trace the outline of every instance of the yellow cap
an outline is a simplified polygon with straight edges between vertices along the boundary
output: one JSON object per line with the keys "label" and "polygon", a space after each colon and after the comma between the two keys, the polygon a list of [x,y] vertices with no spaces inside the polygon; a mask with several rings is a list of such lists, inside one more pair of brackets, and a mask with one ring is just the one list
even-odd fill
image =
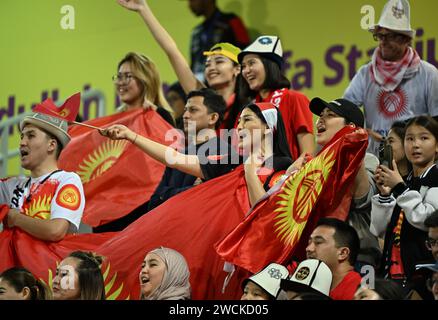
{"label": "yellow cap", "polygon": [[229,43],[217,43],[208,51],[203,52],[203,55],[207,56],[219,54],[229,58],[230,59],[235,62],[238,63],[238,54],[242,51],[239,48]]}

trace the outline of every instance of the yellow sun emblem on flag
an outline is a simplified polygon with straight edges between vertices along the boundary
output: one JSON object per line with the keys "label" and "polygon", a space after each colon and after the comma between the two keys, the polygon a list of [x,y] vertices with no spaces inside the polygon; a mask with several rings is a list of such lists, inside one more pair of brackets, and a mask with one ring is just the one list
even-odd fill
{"label": "yellow sun emblem on flag", "polygon": [[[110,262],[108,265],[103,273],[103,277],[105,288],[105,294],[106,300],[118,300],[122,299],[121,295],[124,285],[123,281],[119,287],[115,287],[114,284],[117,278],[117,271],[109,280]],[[48,273],[47,284],[43,278],[39,278],[42,283],[46,286],[52,291],[53,287],[54,273],[49,268]],[[124,300],[130,300],[130,295],[128,294]],[[59,261],[56,261],[56,270],[59,266]]]}
{"label": "yellow sun emblem on flag", "polygon": [[118,159],[124,151],[128,141],[118,140],[115,141],[109,140],[100,146],[85,158],[79,166],[77,173],[80,177],[83,183],[84,184],[89,182],[95,179],[100,176],[115,164]]}
{"label": "yellow sun emblem on flag", "polygon": [[279,199],[277,203],[278,207],[273,211],[279,213],[274,219],[278,220],[275,224],[276,228],[275,231],[283,243],[292,246],[298,241],[306,225],[309,216],[327,178],[335,162],[335,155],[334,151],[330,152],[328,149],[308,163],[299,171],[287,179],[283,186],[281,191],[277,196]]}
{"label": "yellow sun emblem on flag", "polygon": [[25,215],[35,218],[43,220],[50,219],[51,211],[51,207],[52,195],[46,195],[42,196],[39,196],[39,197],[32,200],[28,208],[24,208],[24,211]]}
{"label": "yellow sun emblem on flag", "polygon": [[60,113],[59,111],[59,116],[61,116],[65,118],[66,117],[70,114],[70,110],[66,109],[62,110]]}

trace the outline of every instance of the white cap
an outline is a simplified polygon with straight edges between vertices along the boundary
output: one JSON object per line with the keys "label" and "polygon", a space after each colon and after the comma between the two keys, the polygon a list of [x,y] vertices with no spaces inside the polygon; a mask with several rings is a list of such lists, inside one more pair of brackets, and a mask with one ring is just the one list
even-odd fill
{"label": "white cap", "polygon": [[315,259],[307,259],[300,263],[292,276],[289,280],[281,280],[281,289],[286,291],[303,292],[314,292],[328,296],[329,296],[332,279],[332,273],[327,265],[322,261]]}
{"label": "white cap", "polygon": [[389,0],[384,7],[379,22],[369,29],[372,33],[378,27],[386,28],[395,32],[403,34],[413,38],[415,37],[416,31],[411,28],[410,19],[410,6],[408,0]]}
{"label": "white cap", "polygon": [[283,52],[281,42],[278,36],[273,36],[265,35],[259,37],[251,44],[246,48],[239,53],[238,57],[239,63],[242,63],[243,57],[248,54],[257,54],[266,58],[272,60],[278,64],[281,69],[283,62]]}
{"label": "white cap", "polygon": [[288,279],[289,273],[286,267],[282,265],[276,263],[272,263],[267,266],[261,271],[248,278],[243,281],[242,286],[244,288],[247,282],[251,281],[258,285],[270,295],[274,298],[277,297],[280,290],[280,281],[283,279]]}

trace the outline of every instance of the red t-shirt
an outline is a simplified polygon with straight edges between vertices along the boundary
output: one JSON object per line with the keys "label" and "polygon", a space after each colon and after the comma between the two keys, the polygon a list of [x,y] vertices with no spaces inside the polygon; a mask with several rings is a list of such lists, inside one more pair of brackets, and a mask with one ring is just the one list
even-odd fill
{"label": "red t-shirt", "polygon": [[282,116],[291,153],[293,160],[297,159],[301,153],[297,138],[297,134],[302,133],[313,133],[313,116],[309,108],[309,99],[302,93],[284,88],[272,92],[264,100],[259,96],[256,97],[256,102],[271,102],[277,107],[278,107]]}
{"label": "red t-shirt", "polygon": [[353,300],[355,293],[359,287],[361,282],[361,278],[360,274],[354,271],[350,271],[335,288],[330,291],[330,297],[334,300]]}

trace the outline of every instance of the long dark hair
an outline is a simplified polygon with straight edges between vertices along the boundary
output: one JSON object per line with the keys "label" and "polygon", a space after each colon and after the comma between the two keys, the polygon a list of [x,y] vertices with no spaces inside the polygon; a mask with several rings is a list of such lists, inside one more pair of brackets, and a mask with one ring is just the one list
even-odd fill
{"label": "long dark hair", "polygon": [[78,259],[79,261],[76,271],[78,275],[78,278],[80,290],[80,300],[105,300],[105,288],[103,276],[101,270],[101,265],[104,258],[91,252],[78,251],[74,251],[68,256]]}
{"label": "long dark hair", "polygon": [[[407,122],[405,121],[395,121],[392,125],[390,129],[390,131],[392,131],[400,138],[402,145],[403,149],[404,147],[404,142],[407,126]],[[412,172],[412,165],[408,160],[405,153],[404,159],[407,163],[408,174],[411,170]]]}
{"label": "long dark hair", "polygon": [[247,96],[241,94],[241,87],[242,87],[241,83],[246,82],[241,73],[240,72],[236,78],[235,90],[234,91],[235,95],[235,99],[231,106],[230,105],[230,110],[227,118],[225,124],[225,129],[232,129],[235,127],[236,121],[244,106],[248,104],[251,100],[249,96],[245,95]]}
{"label": "long dark hair", "polygon": [[[285,166],[288,166],[288,162],[292,163],[292,158],[291,154],[287,140],[286,132],[283,120],[280,112],[277,108],[277,121],[276,128],[273,132],[273,143],[274,169],[284,169]],[[251,103],[246,105],[244,109],[248,108],[255,113],[258,118],[265,124],[268,125],[259,107],[255,103]]]}
{"label": "long dark hair", "polygon": [[4,272],[0,274],[0,278],[7,282],[18,293],[23,291],[26,286],[29,290],[30,294],[29,300],[50,300],[52,296],[49,288],[41,281],[35,278],[33,274],[25,268],[18,267],[14,267],[4,271]]}
{"label": "long dark hair", "polygon": [[[282,73],[279,65],[274,61],[260,55],[257,55],[261,61],[264,67],[266,77],[261,89],[267,89],[271,91],[278,90],[276,89],[290,88],[290,82]],[[249,97],[254,98],[257,96],[258,92],[250,89],[249,85],[245,79],[240,80],[240,87],[239,94],[243,97]]]}

